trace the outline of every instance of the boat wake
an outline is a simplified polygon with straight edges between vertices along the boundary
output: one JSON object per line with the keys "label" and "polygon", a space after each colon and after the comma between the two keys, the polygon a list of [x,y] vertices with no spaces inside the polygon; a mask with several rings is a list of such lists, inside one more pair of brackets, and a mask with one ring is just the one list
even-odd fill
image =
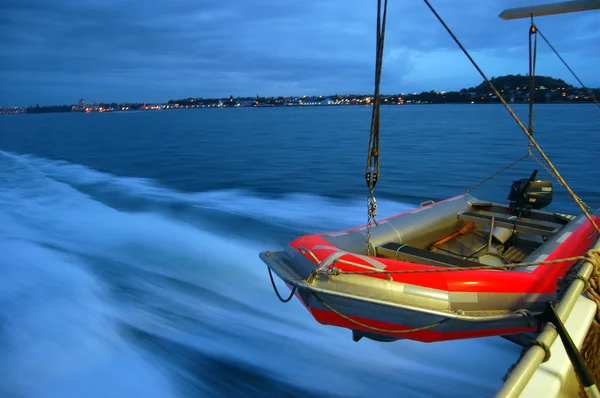
{"label": "boat wake", "polygon": [[[179,396],[365,396],[377,389],[377,396],[490,396],[502,384],[502,375],[518,356],[519,348],[499,338],[431,344],[402,341],[386,344],[362,340],[355,344],[346,330],[316,324],[297,301],[281,305],[272,292],[264,264],[258,259],[258,252],[270,247],[281,247],[292,238],[310,232],[344,229],[366,223],[366,198],[337,199],[303,194],[267,197],[241,190],[189,193],[175,191],[150,180],[116,176],[71,163],[0,151],[0,367],[8,372],[0,383],[0,395],[9,397],[130,396],[164,397]],[[407,204],[381,201],[380,218],[413,207]]]}

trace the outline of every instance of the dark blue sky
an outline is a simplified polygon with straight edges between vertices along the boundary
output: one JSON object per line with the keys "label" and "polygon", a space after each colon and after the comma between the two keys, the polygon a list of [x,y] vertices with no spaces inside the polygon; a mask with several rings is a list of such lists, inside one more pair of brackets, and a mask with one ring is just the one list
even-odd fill
{"label": "dark blue sky", "polygon": [[[87,101],[158,101],[191,96],[228,96],[337,94],[352,92],[372,93],[373,85],[376,0],[311,0],[295,1],[273,0],[146,0],[0,0],[0,105],[73,104],[82,96]],[[390,0],[381,92],[389,93],[437,90],[454,90],[479,84],[482,80],[423,2],[416,0]],[[490,77],[527,72],[527,20],[504,21],[498,18],[501,9],[551,1],[529,0],[480,1],[476,0],[430,0]],[[539,18],[536,23],[588,86],[600,87],[600,10]],[[546,45],[539,42],[538,74],[563,78],[570,83],[576,82]]]}

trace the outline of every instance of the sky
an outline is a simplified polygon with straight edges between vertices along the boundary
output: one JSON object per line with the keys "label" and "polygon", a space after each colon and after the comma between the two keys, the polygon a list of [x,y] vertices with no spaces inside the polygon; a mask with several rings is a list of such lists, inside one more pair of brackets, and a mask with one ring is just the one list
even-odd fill
{"label": "sky", "polygon": [[[144,0],[0,0],[0,105],[72,104],[83,98],[88,102],[165,102],[171,99],[194,97],[325,95],[352,93],[372,93],[374,88],[376,16],[376,0]],[[418,0],[389,0],[381,91],[386,94],[435,90],[458,90],[480,84],[483,80],[425,4]],[[503,9],[559,0],[429,0],[489,77],[510,74],[526,74],[528,70],[528,30],[530,21],[526,19],[504,21],[497,17]],[[539,28],[588,87],[600,87],[600,10],[537,18]],[[540,38],[537,74],[561,78],[576,86],[574,78]]]}

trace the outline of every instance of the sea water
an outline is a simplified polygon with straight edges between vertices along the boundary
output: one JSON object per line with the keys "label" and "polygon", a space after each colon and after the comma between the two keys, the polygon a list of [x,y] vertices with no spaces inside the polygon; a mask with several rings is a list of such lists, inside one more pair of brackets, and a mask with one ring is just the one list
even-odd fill
{"label": "sea water", "polygon": [[[367,188],[364,176],[370,125],[371,107],[337,107],[208,109],[85,114],[8,115],[0,117],[0,384],[1,397],[171,397],[188,396],[283,397],[318,396],[439,397],[492,396],[518,356],[521,348],[499,337],[438,343],[353,341],[348,330],[318,324],[297,300],[282,305],[273,293],[265,266],[257,257],[261,250],[280,250],[294,237],[309,233],[340,230],[364,224],[367,219]],[[500,105],[416,105],[381,108],[381,177],[375,190],[380,219],[414,207],[427,200],[438,200],[459,194],[527,152],[527,138]],[[595,105],[538,105],[535,115],[535,136],[573,189],[594,208],[600,207],[600,134],[600,113]],[[527,159],[473,191],[481,199],[505,201],[512,180],[528,177],[538,167],[538,178],[551,178],[535,161]],[[576,212],[574,203],[555,181],[556,191],[550,210]],[[517,114],[526,121],[527,106],[516,105]]]}

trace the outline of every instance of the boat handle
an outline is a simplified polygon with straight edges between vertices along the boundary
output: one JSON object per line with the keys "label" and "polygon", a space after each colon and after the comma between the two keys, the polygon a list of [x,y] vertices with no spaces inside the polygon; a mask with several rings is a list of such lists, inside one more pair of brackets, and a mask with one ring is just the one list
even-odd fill
{"label": "boat handle", "polygon": [[426,201],[421,203],[420,206],[421,207],[423,207],[429,204],[430,205],[434,204],[436,203],[432,200],[428,200]]}
{"label": "boat handle", "polygon": [[304,254],[304,253],[309,254],[315,262],[318,268],[320,268],[321,262],[311,250],[303,247],[302,246],[298,246],[298,250]]}

